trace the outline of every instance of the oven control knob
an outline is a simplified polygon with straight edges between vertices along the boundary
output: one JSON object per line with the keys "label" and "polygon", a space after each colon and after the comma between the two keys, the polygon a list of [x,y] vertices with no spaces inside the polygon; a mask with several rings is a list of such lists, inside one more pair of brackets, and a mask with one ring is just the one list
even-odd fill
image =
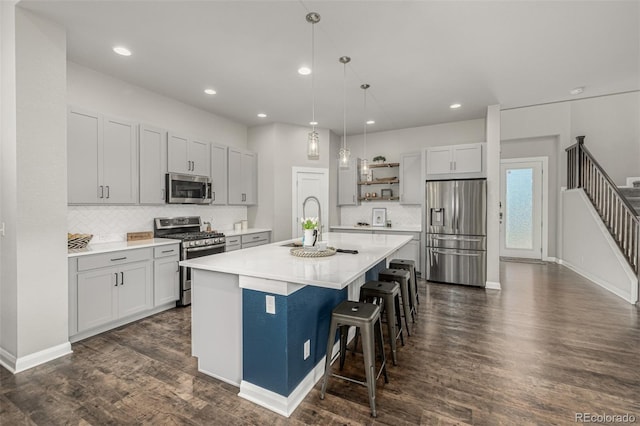
{"label": "oven control knob", "polygon": [[214,241],[215,244],[220,243],[220,238],[215,238]]}
{"label": "oven control knob", "polygon": [[193,244],[197,246],[199,246],[203,245],[203,241],[201,240],[197,240],[199,241],[195,241]]}

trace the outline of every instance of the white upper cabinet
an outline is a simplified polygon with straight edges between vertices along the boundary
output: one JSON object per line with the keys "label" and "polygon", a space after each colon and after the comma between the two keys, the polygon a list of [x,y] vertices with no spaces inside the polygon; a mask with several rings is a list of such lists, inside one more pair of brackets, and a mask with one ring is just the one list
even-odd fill
{"label": "white upper cabinet", "polygon": [[128,121],[108,117],[71,107],[68,111],[68,204],[138,204],[138,161],[137,124]]}
{"label": "white upper cabinet", "polygon": [[168,136],[168,172],[205,176],[210,176],[210,152],[209,143],[204,141],[193,139],[169,131]]}
{"label": "white upper cabinet", "polygon": [[427,179],[474,178],[486,176],[483,154],[484,146],[483,142],[482,143],[466,144],[432,147],[426,149],[426,175]]}
{"label": "white upper cabinet", "polygon": [[140,204],[165,204],[165,176],[167,172],[167,143],[166,141],[167,131],[165,130],[146,125],[140,125],[139,138],[139,152],[140,166],[139,174],[140,196]]}
{"label": "white upper cabinet", "polygon": [[98,181],[102,166],[98,154],[101,145],[102,133],[102,121],[98,114],[80,110],[76,108],[69,108],[67,117],[67,136],[68,142],[67,146],[68,166],[68,204],[97,203],[101,201]]}
{"label": "white upper cabinet", "polygon": [[400,160],[400,196],[399,198],[400,204],[415,205],[420,205],[424,197],[424,183],[421,178],[422,156],[421,152],[411,153],[402,154]]}
{"label": "white upper cabinet", "polygon": [[257,154],[252,152],[236,148],[228,147],[228,204],[233,205],[252,205],[257,203]]}
{"label": "white upper cabinet", "polygon": [[338,167],[338,206],[353,205],[358,205],[358,192],[359,168],[360,160],[355,158],[351,159],[348,167]]}
{"label": "white upper cabinet", "polygon": [[228,160],[227,147],[223,145],[215,144],[211,144],[211,169],[212,191],[212,205],[223,205],[227,204],[228,178],[228,171],[227,164]]}

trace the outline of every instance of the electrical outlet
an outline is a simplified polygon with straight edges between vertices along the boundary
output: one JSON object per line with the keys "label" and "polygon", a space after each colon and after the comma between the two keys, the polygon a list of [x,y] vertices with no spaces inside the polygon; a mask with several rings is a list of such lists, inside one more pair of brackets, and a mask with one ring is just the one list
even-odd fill
{"label": "electrical outlet", "polygon": [[303,346],[304,360],[308,359],[310,355],[310,340],[306,340]]}
{"label": "electrical outlet", "polygon": [[275,305],[275,296],[271,295],[266,295],[266,313],[273,314],[277,313],[276,312]]}

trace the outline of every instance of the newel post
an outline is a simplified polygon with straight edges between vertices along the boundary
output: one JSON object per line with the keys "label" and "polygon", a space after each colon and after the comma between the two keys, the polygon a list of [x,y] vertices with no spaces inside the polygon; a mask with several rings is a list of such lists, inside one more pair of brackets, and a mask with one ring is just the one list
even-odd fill
{"label": "newel post", "polygon": [[582,147],[584,143],[585,136],[576,136],[577,146],[577,188],[581,188],[583,183],[582,174],[583,152]]}

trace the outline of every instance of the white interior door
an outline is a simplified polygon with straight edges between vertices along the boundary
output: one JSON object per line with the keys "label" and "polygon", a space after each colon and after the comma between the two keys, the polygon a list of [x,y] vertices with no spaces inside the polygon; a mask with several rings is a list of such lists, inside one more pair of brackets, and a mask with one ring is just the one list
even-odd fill
{"label": "white interior door", "polygon": [[[328,232],[329,217],[328,213],[328,169],[318,168],[307,168],[293,167],[292,172],[292,238],[297,238],[302,237],[302,231],[300,220],[305,214],[308,217],[320,217],[320,222],[323,232]],[[308,199],[303,213],[303,203],[309,196],[315,196],[320,202],[320,206],[312,199]]]}
{"label": "white interior door", "polygon": [[543,221],[542,209],[543,191],[542,179],[543,169],[543,161],[531,161],[523,160],[501,160],[501,185],[500,256],[521,258],[542,259]]}

